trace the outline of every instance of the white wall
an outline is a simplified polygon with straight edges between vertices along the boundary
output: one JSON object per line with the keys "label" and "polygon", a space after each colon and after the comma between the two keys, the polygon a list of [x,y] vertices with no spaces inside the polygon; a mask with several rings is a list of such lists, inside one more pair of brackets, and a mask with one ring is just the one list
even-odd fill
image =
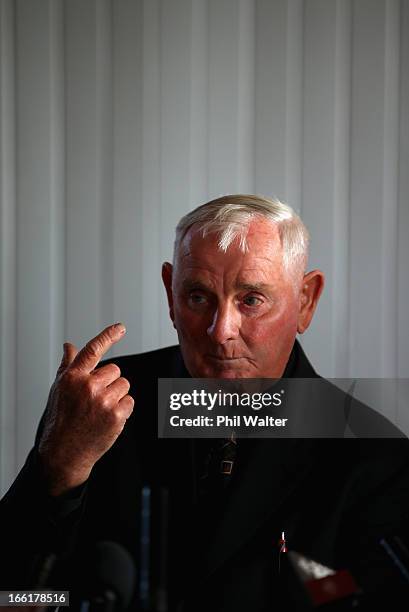
{"label": "white wall", "polygon": [[6,0],[0,0],[0,141],[1,145],[0,274],[0,393],[0,484],[4,492],[27,453],[66,339],[81,345],[108,323],[122,319],[129,330],[118,351],[126,354],[175,343],[159,278],[161,261],[170,258],[174,226],[181,215],[196,205],[223,193],[245,192],[277,195],[299,209],[312,234],[311,266],[319,266],[327,273],[327,287],[315,322],[302,341],[318,370],[326,376],[409,377],[409,206],[409,2],[402,0]]}

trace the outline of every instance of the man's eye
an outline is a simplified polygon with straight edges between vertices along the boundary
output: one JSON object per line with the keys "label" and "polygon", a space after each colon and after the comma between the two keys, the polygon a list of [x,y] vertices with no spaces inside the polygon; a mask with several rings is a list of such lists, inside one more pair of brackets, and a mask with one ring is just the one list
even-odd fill
{"label": "man's eye", "polygon": [[243,300],[243,301],[246,305],[251,307],[258,306],[262,304],[262,300],[259,298],[255,296],[246,296]]}
{"label": "man's eye", "polygon": [[204,295],[200,294],[190,294],[189,299],[192,304],[204,304],[206,301],[206,299]]}

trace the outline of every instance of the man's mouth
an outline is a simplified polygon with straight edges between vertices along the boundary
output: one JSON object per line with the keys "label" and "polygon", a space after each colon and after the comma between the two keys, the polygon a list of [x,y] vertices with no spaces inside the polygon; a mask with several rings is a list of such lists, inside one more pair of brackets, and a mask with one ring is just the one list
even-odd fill
{"label": "man's mouth", "polygon": [[237,361],[243,359],[243,357],[231,357],[212,355],[207,355],[207,357],[213,360],[221,362],[232,362]]}

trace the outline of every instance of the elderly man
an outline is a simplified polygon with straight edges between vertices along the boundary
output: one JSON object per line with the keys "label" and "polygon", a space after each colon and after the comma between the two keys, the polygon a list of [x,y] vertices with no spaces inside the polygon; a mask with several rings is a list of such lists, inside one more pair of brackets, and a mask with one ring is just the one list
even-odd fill
{"label": "elderly man", "polygon": [[140,564],[140,524],[141,490],[144,485],[167,492],[167,579],[160,579],[167,587],[171,609],[219,611],[293,609],[279,570],[279,539],[284,530],[288,546],[332,567],[352,567],[358,575],[363,564],[379,564],[378,539],[404,531],[409,512],[409,459],[406,440],[318,440],[310,439],[240,440],[228,486],[212,488],[202,486],[204,469],[212,444],[196,440],[157,439],[157,379],[173,377],[218,378],[318,378],[295,338],[309,327],[324,285],[324,276],[318,269],[307,273],[308,232],[291,207],[264,197],[236,195],[222,197],[197,208],[182,219],[177,227],[173,265],[165,262],[161,273],[168,299],[170,317],[178,335],[179,345],[140,355],[127,356],[99,363],[108,349],[122,338],[126,328],[120,323],[105,329],[79,351],[67,342],[34,447],[20,475],[2,502],[1,519],[2,540],[10,557],[10,585],[30,580],[35,555],[52,551],[63,558],[100,540],[120,541]]}

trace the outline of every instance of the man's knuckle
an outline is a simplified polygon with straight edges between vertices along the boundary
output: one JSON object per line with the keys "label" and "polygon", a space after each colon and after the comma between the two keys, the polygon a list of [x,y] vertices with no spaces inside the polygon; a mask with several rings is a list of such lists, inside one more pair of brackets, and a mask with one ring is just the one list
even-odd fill
{"label": "man's knuckle", "polygon": [[85,382],[84,384],[86,393],[92,397],[97,394],[98,388],[96,381],[91,377],[88,377]]}
{"label": "man's knuckle", "polygon": [[124,396],[121,401],[121,405],[124,410],[126,414],[126,419],[129,416],[133,409],[135,402],[134,398],[128,394],[128,395]]}
{"label": "man's knuckle", "polygon": [[122,410],[118,407],[120,406],[117,406],[111,410],[110,418],[111,424],[112,422],[113,427],[117,428],[122,426],[124,421],[124,417],[122,413]]}
{"label": "man's knuckle", "polygon": [[99,406],[101,410],[108,413],[112,411],[112,402],[108,396],[106,395],[101,395],[99,398]]}
{"label": "man's knuckle", "polygon": [[118,379],[121,383],[122,388],[129,390],[130,386],[129,380],[124,377],[122,377]]}
{"label": "man's knuckle", "polygon": [[116,364],[112,364],[114,363],[108,365],[111,372],[112,376],[116,376],[118,379],[121,375],[121,371],[120,367]]}
{"label": "man's knuckle", "polygon": [[69,385],[74,381],[76,380],[76,375],[75,370],[74,370],[70,368],[62,371],[59,377],[60,383]]}
{"label": "man's knuckle", "polygon": [[127,419],[132,415],[134,408],[134,404],[135,404],[134,400],[130,395],[125,406],[125,418]]}

